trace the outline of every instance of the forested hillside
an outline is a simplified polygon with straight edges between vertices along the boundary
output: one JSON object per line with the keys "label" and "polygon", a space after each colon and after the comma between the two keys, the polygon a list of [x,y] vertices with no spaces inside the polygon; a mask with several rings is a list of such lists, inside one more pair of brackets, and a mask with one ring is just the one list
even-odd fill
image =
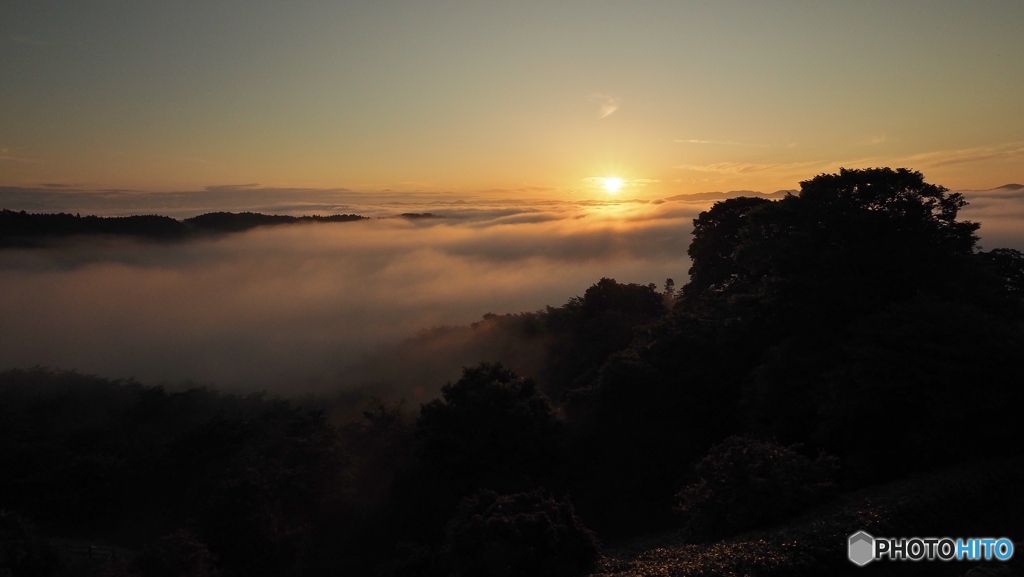
{"label": "forested hillside", "polygon": [[208,213],[178,221],[166,216],[150,215],[115,217],[82,216],[63,213],[52,214],[19,212],[3,209],[0,213],[0,247],[26,247],[41,246],[58,239],[78,237],[120,237],[164,241],[183,240],[199,236],[243,231],[262,226],[316,222],[345,222],[365,219],[365,217],[347,214],[303,216],[270,215],[248,212],[237,213],[223,212]]}
{"label": "forested hillside", "polygon": [[[681,287],[627,284],[605,277],[563,305],[528,313],[489,315],[472,328],[483,350],[504,351],[531,372],[517,375],[497,358],[482,358],[440,389],[440,397],[416,407],[396,398],[371,399],[356,420],[329,395],[299,399],[227,395],[204,387],[181,391],[40,368],[0,373],[0,566],[15,575],[90,574],[97,567],[108,575],[590,575],[820,575],[856,569],[843,558],[846,536],[862,528],[908,535],[1006,535],[1018,539],[1024,528],[1019,444],[1024,397],[1018,369],[1024,348],[1024,254],[1010,249],[979,250],[975,223],[957,219],[965,200],[911,171],[880,168],[819,175],[779,200],[739,197],[719,202],[695,220],[688,282]],[[103,545],[120,552],[101,565],[70,553],[66,543]],[[926,574],[963,575],[970,565],[925,563],[898,567]]]}

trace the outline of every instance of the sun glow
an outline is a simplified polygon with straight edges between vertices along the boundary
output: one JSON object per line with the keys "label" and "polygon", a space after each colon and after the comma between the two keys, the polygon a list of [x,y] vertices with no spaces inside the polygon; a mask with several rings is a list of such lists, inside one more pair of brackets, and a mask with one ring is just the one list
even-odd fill
{"label": "sun glow", "polygon": [[603,185],[607,192],[614,194],[622,187],[623,181],[621,178],[614,177],[610,178],[602,178]]}

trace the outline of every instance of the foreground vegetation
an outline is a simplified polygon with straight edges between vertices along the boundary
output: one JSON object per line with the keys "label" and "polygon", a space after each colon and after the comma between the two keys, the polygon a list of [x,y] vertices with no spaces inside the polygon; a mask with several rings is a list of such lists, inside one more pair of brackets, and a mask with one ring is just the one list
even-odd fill
{"label": "foreground vegetation", "polygon": [[[488,316],[469,330],[504,354],[465,369],[461,379],[441,387],[439,398],[416,408],[395,400],[371,400],[357,421],[328,397],[294,400],[228,395],[202,388],[180,391],[39,368],[0,373],[0,539],[0,565],[18,576],[87,572],[59,552],[61,542],[102,544],[126,550],[101,568],[110,575],[586,575],[818,575],[855,569],[844,557],[846,536],[860,529],[891,535],[1020,536],[1024,503],[1015,493],[1024,477],[1018,457],[1023,396],[1017,368],[1024,344],[1024,254],[1008,249],[978,250],[975,224],[956,219],[964,200],[906,170],[872,169],[817,176],[783,199],[736,198],[720,202],[695,220],[690,280],[679,290],[601,280],[579,297],[539,312]],[[962,574],[968,566],[921,563],[897,569]],[[529,350],[543,353],[525,377],[509,369]]]}
{"label": "foreground vegetation", "polygon": [[[846,539],[855,530],[865,530],[877,536],[964,535],[1019,535],[1024,502],[1017,489],[1024,480],[1024,469],[1018,457],[976,462],[925,473],[843,494],[828,504],[811,510],[784,523],[710,542],[693,542],[684,531],[675,530],[643,536],[606,549],[595,577],[671,576],[690,577],[857,575],[963,575],[986,564],[977,562],[926,563],[876,563],[863,568],[854,566],[847,560]],[[1020,574],[1024,561],[1016,556],[1006,566],[1009,575]]]}

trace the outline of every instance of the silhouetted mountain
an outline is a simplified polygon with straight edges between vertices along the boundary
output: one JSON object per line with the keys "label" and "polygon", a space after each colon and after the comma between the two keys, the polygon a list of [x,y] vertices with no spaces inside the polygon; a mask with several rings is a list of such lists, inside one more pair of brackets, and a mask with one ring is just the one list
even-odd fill
{"label": "silhouetted mountain", "polygon": [[979,199],[984,198],[1003,198],[1014,197],[1018,198],[1024,195],[1024,185],[1014,183],[1010,183],[992,189],[972,190],[961,190],[959,192],[969,198]]}
{"label": "silhouetted mountain", "polygon": [[794,194],[799,191],[793,190],[781,190],[770,193],[763,193],[745,190],[721,192],[708,192],[688,194],[682,194],[664,198],[663,200],[670,201],[698,201],[714,199],[726,199],[743,197],[776,198],[781,198],[789,194]]}
{"label": "silhouetted mountain", "polygon": [[201,215],[183,220],[185,225],[195,230],[203,232],[238,232],[262,226],[316,222],[347,222],[366,218],[356,215],[343,214],[324,216],[315,215],[298,217],[283,215],[267,215],[249,212],[236,213],[224,212],[215,212]]}
{"label": "silhouetted mountain", "polygon": [[0,246],[25,245],[43,237],[65,237],[81,235],[106,235],[142,237],[158,240],[172,240],[184,238],[188,233],[186,225],[172,218],[155,215],[116,217],[79,216],[64,213],[54,214],[31,214],[23,211],[17,212],[6,210],[0,211]]}
{"label": "silhouetted mountain", "polygon": [[306,216],[266,215],[248,212],[238,213],[219,212],[205,214],[180,221],[166,216],[148,215],[117,217],[80,216],[65,213],[51,214],[35,214],[4,209],[0,213],[0,248],[18,246],[26,247],[43,245],[46,240],[82,236],[104,236],[127,237],[160,241],[176,241],[207,234],[238,232],[262,226],[315,222],[345,222],[365,219],[361,216],[344,214],[324,216]]}

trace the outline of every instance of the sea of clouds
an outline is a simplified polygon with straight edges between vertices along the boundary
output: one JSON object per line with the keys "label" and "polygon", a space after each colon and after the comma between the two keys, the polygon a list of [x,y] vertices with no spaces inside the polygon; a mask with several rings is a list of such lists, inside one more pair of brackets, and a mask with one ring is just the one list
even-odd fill
{"label": "sea of clouds", "polygon": [[[223,186],[200,193],[156,194],[8,189],[0,191],[0,199],[7,208],[40,212],[76,212],[105,215],[155,213],[182,218],[215,210],[294,214],[358,213],[372,218],[355,222],[284,225],[172,244],[121,240],[71,242],[50,248],[0,250],[0,370],[38,365],[115,377],[134,377],[146,383],[193,381],[227,387],[293,392],[353,385],[346,368],[365,363],[385,347],[433,327],[467,325],[490,313],[514,313],[561,305],[603,277],[661,287],[670,276],[680,287],[686,279],[692,220],[715,200],[704,195],[697,200],[550,201],[398,195],[362,195],[345,191],[294,192]],[[1023,248],[1024,195],[1021,190],[998,189],[975,194],[962,216],[983,222],[982,245]],[[408,218],[408,213],[431,213],[435,218]],[[397,365],[412,361],[398,356],[386,362]]]}
{"label": "sea of clouds", "polygon": [[[221,385],[294,390],[331,380],[345,381],[343,368],[380,346],[436,326],[469,324],[487,313],[530,311],[563,303],[603,277],[661,286],[667,277],[685,278],[691,221],[701,208],[684,203],[610,202],[596,203],[487,201],[349,206],[347,211],[374,215],[365,221],[285,225],[173,244],[116,240],[74,242],[51,248],[3,250],[0,260],[0,369],[40,365],[117,377],[135,377],[145,382],[193,380]],[[438,218],[406,218],[397,214],[432,212]]]}

